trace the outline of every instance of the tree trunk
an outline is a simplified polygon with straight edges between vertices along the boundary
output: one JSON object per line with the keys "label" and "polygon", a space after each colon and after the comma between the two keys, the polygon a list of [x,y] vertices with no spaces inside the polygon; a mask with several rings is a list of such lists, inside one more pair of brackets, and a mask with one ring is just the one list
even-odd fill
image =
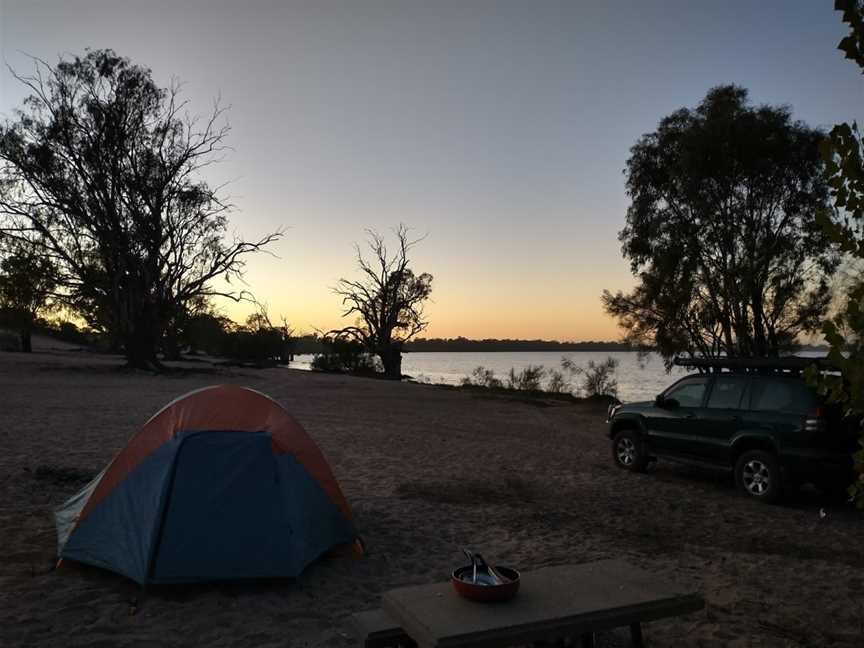
{"label": "tree trunk", "polygon": [[401,350],[397,345],[391,344],[383,349],[379,354],[384,368],[384,374],[386,378],[394,380],[401,380],[402,375],[401,370],[402,357]]}
{"label": "tree trunk", "polygon": [[157,354],[159,343],[158,327],[155,318],[147,314],[139,314],[134,322],[129,322],[129,329],[124,337],[124,349],[128,367],[138,369],[161,371],[165,368],[158,359]]}
{"label": "tree trunk", "polygon": [[125,355],[128,368],[141,369],[151,371],[160,371],[164,369],[157,356],[155,341],[148,339],[149,336],[129,336],[125,344]]}
{"label": "tree trunk", "polygon": [[181,360],[181,346],[178,338],[176,334],[173,330],[169,330],[163,338],[162,349],[165,360]]}
{"label": "tree trunk", "polygon": [[19,331],[19,334],[22,352],[28,353],[32,353],[32,347],[31,330],[28,328],[24,328]]}
{"label": "tree trunk", "polygon": [[108,348],[107,353],[114,354],[118,355],[123,353],[124,346],[122,340],[115,332],[110,332],[106,334],[107,336]]}
{"label": "tree trunk", "polygon": [[751,306],[753,313],[753,320],[755,355],[759,357],[774,356],[777,354],[777,349],[769,349],[768,343],[766,336],[764,322],[764,306],[761,293],[754,291],[751,298]]}

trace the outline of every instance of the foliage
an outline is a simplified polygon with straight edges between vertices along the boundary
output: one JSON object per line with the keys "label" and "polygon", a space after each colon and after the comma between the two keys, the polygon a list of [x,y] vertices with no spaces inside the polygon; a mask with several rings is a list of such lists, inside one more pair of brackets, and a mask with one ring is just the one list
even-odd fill
{"label": "foliage", "polygon": [[469,375],[462,378],[460,385],[464,387],[477,387],[496,390],[523,391],[533,393],[572,394],[572,385],[566,374],[581,377],[580,394],[587,397],[604,396],[617,396],[617,381],[615,374],[618,364],[616,359],[609,357],[601,363],[589,361],[587,369],[577,366],[571,359],[562,358],[561,369],[548,369],[541,365],[530,365],[519,371],[512,367],[503,381],[496,376],[493,370],[482,366],[476,367]]}
{"label": "foliage", "polygon": [[432,275],[425,273],[416,276],[410,266],[409,251],[419,240],[409,241],[407,228],[401,224],[395,232],[397,244],[395,253],[391,254],[380,234],[367,230],[369,247],[373,258],[367,261],[359,246],[355,246],[358,266],[361,272],[361,280],[340,279],[334,292],[341,297],[344,308],[343,317],[354,315],[357,319],[356,325],[329,332],[337,337],[349,337],[361,343],[367,352],[379,356],[386,377],[394,379],[401,379],[401,354],[404,343],[428,327],[424,311],[424,302],[429,298],[432,288]]}
{"label": "foliage", "polygon": [[284,318],[281,324],[272,324],[266,309],[262,306],[259,311],[249,316],[242,325],[205,307],[200,311],[191,315],[183,321],[178,323],[178,335],[175,343],[178,344],[178,360],[180,347],[187,348],[189,353],[203,352],[212,356],[220,356],[234,361],[262,366],[277,364],[288,364],[294,351],[294,339],[293,331]]}
{"label": "foliage", "polygon": [[312,369],[334,373],[368,374],[378,372],[378,366],[374,358],[368,353],[362,343],[352,338],[345,336],[322,336],[320,340],[324,346],[324,352],[314,355],[311,365]]}
{"label": "foliage", "polygon": [[[860,422],[859,450],[853,455],[858,479],[849,489],[849,494],[856,498],[859,507],[864,508],[864,278],[859,275],[848,291],[843,308],[835,317],[824,322],[822,332],[830,346],[829,359],[842,370],[840,376],[810,372],[810,379],[816,383],[820,392],[830,400],[841,404],[848,417]],[[843,123],[834,127],[822,147],[826,176],[834,206],[845,215],[839,223],[823,212],[817,220],[841,251],[856,259],[864,259],[864,141],[856,124]],[[843,12],[843,21],[849,25],[850,33],[837,46],[864,71],[864,4],[858,0],[836,0],[835,8]]]}
{"label": "foliage", "polygon": [[100,341],[99,336],[88,330],[80,328],[73,322],[62,319],[48,320],[40,317],[35,320],[33,329],[34,333],[38,333],[67,343],[85,346],[90,346],[97,345]]}
{"label": "foliage", "polygon": [[305,334],[295,337],[295,352],[298,354],[319,354],[324,352],[325,348],[321,337],[316,333],[309,334]]}
{"label": "foliage", "polygon": [[543,379],[547,372],[542,365],[530,365],[519,371],[514,368],[510,369],[504,381],[498,378],[492,369],[481,366],[476,367],[469,375],[462,378],[460,385],[464,387],[476,387],[495,390],[522,391],[538,393],[543,391]]}
{"label": "foliage", "polygon": [[49,258],[42,255],[31,245],[20,241],[12,243],[0,262],[0,323],[19,332],[21,350],[31,352],[31,336],[37,317],[51,309],[49,298],[56,285],[56,268]]}
{"label": "foliage", "polygon": [[507,389],[531,392],[538,392],[542,390],[542,381],[546,371],[542,365],[529,365],[518,372],[513,368],[511,368],[507,377],[505,385]]}
{"label": "foliage", "polygon": [[292,353],[292,339],[293,331],[284,320],[281,326],[275,326],[271,322],[264,308],[260,312],[250,315],[247,319],[244,326],[232,326],[225,332],[222,347],[222,355],[243,362],[253,363],[258,365],[279,364],[288,364]]}
{"label": "foliage", "polygon": [[658,349],[669,368],[674,355],[772,356],[795,346],[800,333],[816,331],[831,300],[827,283],[840,261],[825,232],[814,223],[813,215],[826,208],[828,192],[818,148],[824,134],[793,120],[787,107],[750,105],[747,91],[734,85],[713,88],[695,109],[682,108],[662,120],[655,132],[644,135],[632,148],[627,164],[627,192],[631,199],[625,227],[619,234],[623,252],[639,282],[631,294],[603,292],[605,310],[617,318],[626,331],[625,342]]}
{"label": "foliage", "polygon": [[36,60],[33,76],[14,75],[31,91],[13,121],[0,127],[0,231],[19,240],[38,233],[41,253],[58,267],[59,283],[65,302],[97,330],[105,332],[123,346],[130,366],[158,369],[157,352],[166,330],[192,300],[221,295],[240,301],[247,293],[232,290],[230,281],[242,275],[244,257],[279,237],[274,233],[254,242],[224,240],[230,206],[199,176],[203,168],[220,160],[229,128],[221,123],[225,111],[217,105],[205,120],[189,116],[177,83],[166,89],[157,87],[149,69],[134,64],[110,50],[98,50],[52,65]]}
{"label": "foliage", "polygon": [[548,376],[545,387],[545,391],[560,394],[568,394],[572,392],[572,386],[569,380],[565,376],[563,371],[556,369],[550,369],[547,373]]}
{"label": "foliage", "polygon": [[838,49],[844,52],[847,58],[855,62],[864,71],[864,11],[861,0],[835,0],[835,10],[842,12],[842,21],[849,25],[850,33],[842,39],[838,45]]}
{"label": "foliage", "polygon": [[74,344],[89,344],[91,339],[87,332],[80,329],[73,322],[61,320],[54,325],[51,329],[51,333],[58,339],[62,341]]}
{"label": "foliage", "polygon": [[189,316],[180,332],[180,340],[192,353],[202,351],[210,355],[230,355],[226,340],[236,328],[235,324],[228,318],[209,311],[202,311]]}
{"label": "foliage", "polygon": [[583,396],[588,397],[610,396],[617,397],[618,393],[618,386],[616,372],[619,362],[616,358],[607,357],[605,361],[598,363],[589,360],[587,368],[576,366],[572,359],[562,358],[562,369],[582,378],[580,389]]}
{"label": "foliage", "polygon": [[470,386],[481,387],[491,389],[502,389],[504,385],[501,380],[496,377],[493,370],[481,366],[477,366],[469,376],[464,377],[461,381],[461,386],[472,387]]}
{"label": "foliage", "polygon": [[285,352],[285,342],[280,332],[275,329],[252,330],[242,327],[227,333],[224,342],[222,355],[241,362],[247,362],[260,365],[275,364],[288,364],[288,356]]}

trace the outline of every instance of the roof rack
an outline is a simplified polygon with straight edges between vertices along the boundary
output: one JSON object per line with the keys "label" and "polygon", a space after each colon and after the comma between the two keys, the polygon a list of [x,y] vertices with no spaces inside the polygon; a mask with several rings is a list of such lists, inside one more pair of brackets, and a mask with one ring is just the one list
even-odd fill
{"label": "roof rack", "polygon": [[789,356],[778,358],[745,358],[737,357],[699,358],[677,357],[673,360],[673,364],[681,367],[698,369],[700,373],[720,372],[724,370],[740,373],[778,373],[799,374],[808,367],[815,366],[820,369],[830,371],[836,371],[840,369],[824,357],[819,358],[795,356]]}

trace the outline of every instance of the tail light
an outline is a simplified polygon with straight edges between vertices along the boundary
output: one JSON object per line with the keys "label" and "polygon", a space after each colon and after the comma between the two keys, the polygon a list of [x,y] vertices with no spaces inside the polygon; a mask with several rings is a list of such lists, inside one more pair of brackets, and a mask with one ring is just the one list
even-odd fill
{"label": "tail light", "polygon": [[820,405],[818,406],[805,417],[804,426],[805,431],[821,431],[827,429],[827,412],[826,408]]}

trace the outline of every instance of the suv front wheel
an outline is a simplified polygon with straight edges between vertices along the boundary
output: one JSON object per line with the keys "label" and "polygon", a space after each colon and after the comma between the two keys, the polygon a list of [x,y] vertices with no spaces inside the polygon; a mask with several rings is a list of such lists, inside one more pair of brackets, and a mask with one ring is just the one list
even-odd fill
{"label": "suv front wheel", "polygon": [[779,465],[776,459],[771,453],[760,450],[751,450],[741,454],[735,465],[735,479],[738,489],[746,495],[767,503],[772,503],[778,501],[782,490],[781,473]]}
{"label": "suv front wheel", "polygon": [[612,447],[613,458],[617,466],[623,469],[635,472],[640,472],[644,471],[648,463],[648,457],[644,451],[642,444],[635,431],[631,430],[623,430],[616,434],[613,440]]}

